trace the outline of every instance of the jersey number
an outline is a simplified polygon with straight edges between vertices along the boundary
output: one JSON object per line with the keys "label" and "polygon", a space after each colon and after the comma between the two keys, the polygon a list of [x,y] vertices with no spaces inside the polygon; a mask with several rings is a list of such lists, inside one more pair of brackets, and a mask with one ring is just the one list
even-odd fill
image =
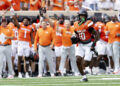
{"label": "jersey number", "polygon": [[80,33],[79,34],[80,39],[85,40],[86,39],[85,35],[86,34],[82,32]]}
{"label": "jersey number", "polygon": [[18,31],[15,31],[15,38],[19,37],[18,36]]}
{"label": "jersey number", "polygon": [[25,29],[24,34],[24,38],[26,38],[27,31]]}

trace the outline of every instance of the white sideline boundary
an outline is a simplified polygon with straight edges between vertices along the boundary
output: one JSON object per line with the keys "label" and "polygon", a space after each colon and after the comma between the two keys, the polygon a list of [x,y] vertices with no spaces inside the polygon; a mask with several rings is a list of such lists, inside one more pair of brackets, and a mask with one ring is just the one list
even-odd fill
{"label": "white sideline boundary", "polygon": [[[11,85],[13,84],[9,85],[0,85],[1,86],[28,86],[26,85],[30,86],[33,85],[46,86],[69,86],[71,84],[29,84],[19,85],[15,84],[17,85]],[[71,85],[78,85],[76,84],[81,85],[107,85],[105,84],[110,85],[120,85],[120,83],[87,83],[89,82],[84,83],[80,82],[81,83],[76,83]]]}

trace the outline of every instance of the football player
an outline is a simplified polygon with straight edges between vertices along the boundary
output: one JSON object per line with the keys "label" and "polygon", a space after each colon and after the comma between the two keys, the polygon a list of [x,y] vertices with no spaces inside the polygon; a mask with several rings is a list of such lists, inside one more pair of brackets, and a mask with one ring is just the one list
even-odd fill
{"label": "football player", "polygon": [[[93,21],[89,20],[87,20],[88,14],[85,10],[80,10],[78,13],[78,22],[77,20],[74,24],[76,37],[77,36],[79,39],[79,43],[77,49],[77,61],[78,67],[80,72],[83,77],[81,80],[82,81],[88,81],[88,80],[83,70],[84,70],[84,67],[88,67],[90,64],[92,58],[92,54],[91,50],[95,51],[94,50],[94,48],[96,43],[98,39],[98,34],[97,32],[93,27],[94,24]],[[92,43],[92,36],[94,36],[94,40]],[[84,60],[82,63],[83,58],[84,56]]]}

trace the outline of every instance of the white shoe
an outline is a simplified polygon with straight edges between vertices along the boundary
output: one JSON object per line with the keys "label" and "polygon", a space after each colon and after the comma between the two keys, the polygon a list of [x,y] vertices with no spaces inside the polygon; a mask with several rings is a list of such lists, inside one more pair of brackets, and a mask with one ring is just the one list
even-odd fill
{"label": "white shoe", "polygon": [[51,77],[55,77],[55,75],[53,74],[51,74]]}
{"label": "white shoe", "polygon": [[74,73],[74,76],[79,76],[79,73]]}
{"label": "white shoe", "polygon": [[42,78],[42,75],[40,74],[36,77],[41,78]]}
{"label": "white shoe", "polygon": [[18,78],[22,78],[22,74],[20,72],[18,75]]}
{"label": "white shoe", "polygon": [[113,73],[113,74],[120,75],[120,70],[115,70]]}
{"label": "white shoe", "polygon": [[90,74],[91,76],[91,69],[89,67],[85,67],[84,73],[85,71],[86,74]]}
{"label": "white shoe", "polygon": [[28,75],[28,71],[27,73],[26,71],[25,78],[30,78],[29,73]]}
{"label": "white shoe", "polygon": [[92,73],[93,75],[97,75],[99,72],[99,68],[97,67],[93,67],[92,69]]}
{"label": "white shoe", "polygon": [[15,77],[12,75],[10,75],[6,78],[9,79],[13,79]]}

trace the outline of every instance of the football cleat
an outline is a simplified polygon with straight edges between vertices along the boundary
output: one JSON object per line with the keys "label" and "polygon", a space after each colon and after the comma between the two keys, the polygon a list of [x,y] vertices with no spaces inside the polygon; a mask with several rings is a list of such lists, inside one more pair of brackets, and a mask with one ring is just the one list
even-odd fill
{"label": "football cleat", "polygon": [[79,81],[84,82],[88,82],[88,79],[87,78],[83,78]]}

